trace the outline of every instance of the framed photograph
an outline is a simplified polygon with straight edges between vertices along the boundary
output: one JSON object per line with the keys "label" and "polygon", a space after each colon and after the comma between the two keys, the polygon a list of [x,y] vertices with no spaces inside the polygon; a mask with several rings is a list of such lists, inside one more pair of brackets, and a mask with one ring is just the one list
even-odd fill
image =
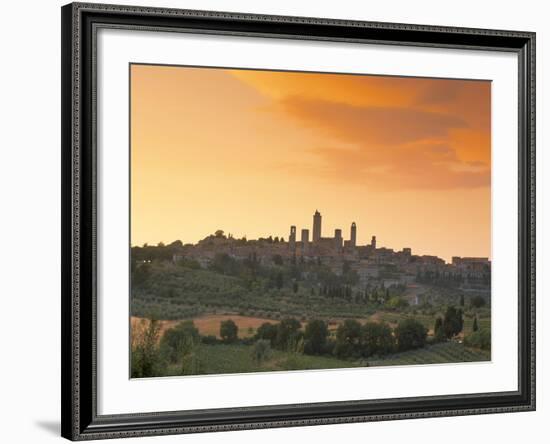
{"label": "framed photograph", "polygon": [[526,32],[74,3],[62,7],[62,436],[77,440],[535,410],[535,34]]}

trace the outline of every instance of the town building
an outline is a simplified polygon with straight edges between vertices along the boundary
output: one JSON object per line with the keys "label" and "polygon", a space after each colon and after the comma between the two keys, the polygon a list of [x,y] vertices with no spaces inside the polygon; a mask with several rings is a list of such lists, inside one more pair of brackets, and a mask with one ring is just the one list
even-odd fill
{"label": "town building", "polygon": [[410,247],[405,247],[399,251],[377,245],[377,238],[373,235],[367,245],[357,245],[357,223],[351,222],[349,232],[349,239],[344,240],[342,228],[335,229],[332,237],[322,237],[322,215],[317,209],[313,216],[312,237],[309,228],[301,228],[299,240],[297,236],[297,226],[291,225],[287,243],[283,238],[272,237],[249,240],[245,238],[237,239],[218,234],[208,236],[197,243],[184,245],[172,256],[175,263],[183,258],[196,260],[203,268],[207,268],[216,255],[226,254],[235,259],[242,260],[249,260],[266,265],[279,264],[283,261],[295,263],[299,261],[303,263],[313,262],[325,265],[336,274],[340,276],[345,268],[358,274],[358,285],[381,285],[385,287],[396,285],[410,286],[416,283],[428,282],[450,282],[466,291],[486,294],[490,290],[491,274],[491,260],[485,257],[453,257],[451,263],[446,263],[443,259],[433,255],[415,255]]}

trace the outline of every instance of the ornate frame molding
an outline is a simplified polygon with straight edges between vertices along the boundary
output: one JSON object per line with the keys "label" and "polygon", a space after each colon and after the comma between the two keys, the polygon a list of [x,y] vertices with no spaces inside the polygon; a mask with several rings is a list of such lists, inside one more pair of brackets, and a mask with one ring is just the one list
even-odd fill
{"label": "ornate frame molding", "polygon": [[[78,3],[62,7],[62,335],[62,436],[72,440],[80,440],[327,424],[525,411],[535,410],[535,33],[526,32],[295,17]],[[180,32],[204,32],[220,34],[386,44],[391,44],[516,52],[519,60],[519,212],[520,226],[518,241],[520,246],[519,263],[519,388],[517,392],[395,399],[383,401],[357,401],[245,408],[98,416],[95,363],[96,346],[95,253],[96,184],[95,145],[95,36],[98,27]]]}

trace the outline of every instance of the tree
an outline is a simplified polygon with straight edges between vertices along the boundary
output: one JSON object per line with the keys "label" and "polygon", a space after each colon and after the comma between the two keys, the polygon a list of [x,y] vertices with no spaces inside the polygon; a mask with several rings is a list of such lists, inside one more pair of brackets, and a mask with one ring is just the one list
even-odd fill
{"label": "tree", "polygon": [[402,298],[397,296],[393,296],[392,298],[386,299],[385,304],[389,309],[395,310],[404,308],[408,306],[409,306],[409,304],[406,300]]}
{"label": "tree", "polygon": [[325,351],[326,347],[327,339],[329,333],[328,326],[325,321],[319,320],[312,320],[308,322],[305,328],[304,339],[305,339],[304,352],[307,354],[321,354]]}
{"label": "tree", "polygon": [[272,256],[272,260],[275,265],[282,266],[283,264],[283,259],[281,255],[280,254],[276,254]]}
{"label": "tree", "polygon": [[443,321],[443,328],[447,339],[450,339],[460,333],[463,329],[463,314],[461,309],[457,309],[452,306],[447,308]]}
{"label": "tree", "polygon": [[234,276],[239,274],[242,267],[240,263],[235,259],[225,253],[217,253],[212,260],[209,266],[210,269],[219,273],[226,275],[230,275]]}
{"label": "tree", "polygon": [[470,305],[471,303],[472,307],[477,308],[483,307],[486,303],[485,299],[481,296],[475,296],[470,299]]}
{"label": "tree", "polygon": [[224,231],[219,229],[215,231],[214,236],[217,238],[225,238]]}
{"label": "tree", "polygon": [[288,350],[293,348],[301,336],[300,331],[301,323],[297,319],[293,318],[284,318],[277,326],[277,333],[275,343],[277,348],[284,350]]}
{"label": "tree", "polygon": [[446,338],[445,332],[443,326],[443,320],[441,317],[437,317],[437,318],[434,325],[434,339],[438,342],[444,341]]}
{"label": "tree", "polygon": [[392,329],[387,323],[367,322],[361,328],[361,337],[360,341],[362,350],[362,355],[366,357],[377,355],[384,355],[392,352],[395,347],[395,339],[392,333]]}
{"label": "tree", "polygon": [[178,259],[177,264],[178,265],[185,268],[189,268],[195,270],[201,269],[202,268],[200,264],[197,260],[193,259],[189,259],[184,257],[182,257]]}
{"label": "tree", "polygon": [[346,260],[344,260],[342,266],[342,275],[344,275],[350,272],[351,270],[351,262]]}
{"label": "tree", "polygon": [[270,341],[263,339],[258,339],[254,344],[252,352],[253,358],[258,364],[270,358],[272,353]]}
{"label": "tree", "polygon": [[472,329],[473,332],[477,332],[479,328],[478,327],[478,323],[477,316],[475,316],[474,319]]}
{"label": "tree", "polygon": [[264,322],[266,323],[261,324],[259,328],[257,329],[255,338],[259,340],[261,339],[270,341],[271,346],[275,346],[277,335],[277,326],[268,322]]}
{"label": "tree", "polygon": [[412,319],[405,319],[407,320],[400,321],[394,332],[398,350],[403,351],[424,347],[427,335],[427,329],[419,321]]}
{"label": "tree", "polygon": [[464,307],[465,299],[464,301],[464,296],[465,295],[461,294],[460,299],[460,306],[463,307]]}
{"label": "tree", "polygon": [[478,348],[484,350],[491,350],[491,330],[486,328],[482,328],[472,333],[464,338],[464,344],[468,347]]}
{"label": "tree", "polygon": [[298,284],[297,282],[293,282],[293,293],[297,293],[298,291]]}
{"label": "tree", "polygon": [[181,362],[182,370],[182,374],[192,374],[197,372],[198,368],[198,364],[197,351],[201,340],[198,329],[194,325],[193,321],[182,321],[173,328],[166,330],[160,342],[160,347],[162,355],[172,363]]}
{"label": "tree", "polygon": [[149,278],[151,277],[151,264],[147,263],[136,264],[135,261],[132,261],[133,266],[132,267],[132,271],[131,275],[132,285],[135,286],[141,286],[147,283]]}
{"label": "tree", "polygon": [[283,275],[282,272],[278,272],[276,276],[276,285],[277,289],[282,289],[284,283],[283,279]]}
{"label": "tree", "polygon": [[358,321],[349,319],[340,324],[336,333],[336,342],[334,352],[339,358],[358,357],[361,355],[361,346],[360,342],[361,336],[361,325]]}
{"label": "tree", "polygon": [[139,325],[132,326],[131,349],[131,369],[132,377],[137,378],[146,377],[161,376],[162,364],[162,360],[159,352],[159,348],[157,344],[160,333],[160,323],[157,319],[153,318],[150,320],[142,319]]}
{"label": "tree", "polygon": [[220,325],[220,336],[224,342],[229,343],[235,343],[238,339],[238,327],[233,320],[229,319],[221,322]]}

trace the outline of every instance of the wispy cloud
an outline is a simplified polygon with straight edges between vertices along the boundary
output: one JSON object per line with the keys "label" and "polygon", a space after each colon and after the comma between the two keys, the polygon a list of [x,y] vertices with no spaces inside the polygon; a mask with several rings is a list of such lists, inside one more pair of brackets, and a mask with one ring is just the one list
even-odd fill
{"label": "wispy cloud", "polygon": [[458,116],[409,108],[357,106],[341,103],[309,99],[293,96],[277,101],[274,107],[302,125],[327,136],[327,145],[308,149],[318,160],[317,166],[287,163],[285,167],[292,171],[313,174],[336,183],[355,183],[378,188],[392,190],[398,188],[446,189],[453,188],[470,188],[486,186],[490,183],[490,168],[485,162],[462,160],[452,142],[451,131],[456,130],[468,130],[468,124]]}
{"label": "wispy cloud", "polygon": [[299,120],[303,124],[324,132],[342,141],[357,143],[369,143],[389,145],[406,143],[433,138],[448,136],[449,130],[453,128],[466,128],[466,123],[459,117],[409,108],[357,106],[342,103],[319,100],[306,99],[295,96],[282,99],[278,105],[289,115]]}

